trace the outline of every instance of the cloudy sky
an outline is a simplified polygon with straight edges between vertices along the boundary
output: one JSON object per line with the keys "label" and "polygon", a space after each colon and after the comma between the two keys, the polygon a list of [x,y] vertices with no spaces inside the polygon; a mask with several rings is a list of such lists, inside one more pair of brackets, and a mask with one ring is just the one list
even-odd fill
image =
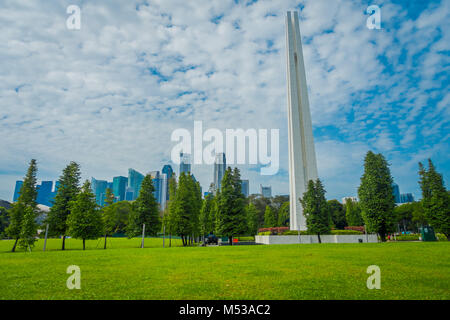
{"label": "cloudy sky", "polygon": [[[83,178],[111,179],[115,175],[127,175],[128,167],[143,172],[159,170],[170,161],[172,131],[178,128],[193,129],[194,120],[203,121],[203,128],[280,129],[280,170],[276,176],[261,176],[257,166],[240,166],[243,178],[250,179],[250,192],[257,193],[260,184],[271,185],[275,194],[288,194],[285,20],[286,10],[299,10],[319,173],[325,184],[328,199],[355,195],[362,172],[363,158],[368,150],[383,153],[391,165],[391,172],[402,193],[410,192],[420,198],[416,163],[431,157],[448,184],[450,179],[449,146],[450,95],[449,91],[450,47],[450,1],[401,1],[315,0],[239,1],[215,0],[95,1],[1,0],[0,9],[0,199],[11,200],[15,181],[23,177],[30,159],[37,158],[39,167],[38,180],[55,180],[70,160],[81,163]],[[366,26],[368,4],[378,4],[381,9],[381,30],[369,30]],[[67,30],[67,7],[72,3],[81,7],[81,30]],[[193,172],[205,191],[213,178],[213,167],[205,165],[193,166]]]}

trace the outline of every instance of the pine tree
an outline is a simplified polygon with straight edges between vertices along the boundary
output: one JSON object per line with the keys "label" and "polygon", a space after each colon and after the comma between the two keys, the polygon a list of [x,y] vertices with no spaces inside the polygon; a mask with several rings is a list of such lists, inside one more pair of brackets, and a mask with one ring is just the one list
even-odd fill
{"label": "pine tree", "polygon": [[306,225],[309,232],[313,233],[318,235],[318,240],[320,244],[321,242],[320,235],[329,233],[331,229],[331,222],[332,222],[328,206],[325,197],[325,190],[320,180],[318,178],[315,183],[313,180],[309,180],[307,190],[304,194],[302,199],[299,199],[302,205],[303,209],[303,213],[306,219]]}
{"label": "pine tree", "polygon": [[139,195],[134,204],[134,209],[130,218],[127,233],[129,237],[138,236],[141,232],[144,223],[145,225],[145,235],[155,236],[161,229],[161,220],[159,212],[160,211],[159,206],[153,193],[155,189],[153,185],[151,175],[146,175],[142,182]]}
{"label": "pine tree", "polygon": [[[16,239],[13,246],[12,251],[14,253],[19,239],[21,235],[23,227],[23,223],[25,215],[30,210],[34,212],[35,218],[37,214],[37,205],[36,200],[37,194],[36,185],[37,163],[35,159],[31,159],[26,175],[24,179],[23,184],[20,190],[20,194],[17,202],[13,204],[13,206],[10,211],[9,222],[10,223],[6,231],[7,235],[11,238]],[[27,226],[29,223],[27,220]]]}
{"label": "pine tree", "polygon": [[246,208],[247,213],[248,229],[248,233],[251,235],[256,235],[258,232],[258,213],[256,208],[254,204],[250,202]]}
{"label": "pine tree", "polygon": [[338,201],[334,199],[327,201],[327,202],[332,219],[334,227],[337,229],[344,229],[347,225],[346,212],[343,205]]}
{"label": "pine tree", "polygon": [[81,174],[79,165],[75,162],[72,161],[63,171],[59,179],[59,185],[51,208],[47,216],[47,222],[49,225],[49,233],[55,236],[62,236],[62,250],[65,250],[65,240],[68,228],[67,219],[71,212],[69,203],[75,200],[81,188],[79,187]]}
{"label": "pine tree", "polygon": [[102,216],[97,204],[96,203],[95,195],[91,192],[91,186],[88,180],[86,180],[80,192],[73,201],[69,203],[70,214],[67,219],[68,234],[74,238],[83,240],[83,250],[85,250],[85,239],[96,239],[104,233],[103,226]]}
{"label": "pine tree", "polygon": [[212,194],[208,194],[203,201],[202,210],[201,208],[199,220],[200,218],[200,227],[201,233],[202,235],[206,235],[214,231],[215,230],[214,203],[214,198]]}
{"label": "pine tree", "polygon": [[268,228],[272,227],[276,227],[277,221],[277,219],[275,215],[275,211],[268,205],[266,208],[264,218],[264,227]]}
{"label": "pine tree", "polygon": [[437,172],[430,158],[428,161],[428,170],[425,169],[421,162],[419,165],[419,171],[420,179],[419,183],[422,190],[422,204],[425,217],[430,224],[436,231],[444,234],[450,242],[450,196],[445,187],[443,178],[441,174]]}
{"label": "pine tree", "polygon": [[176,207],[176,198],[177,184],[175,174],[169,179],[169,200],[167,204],[167,213],[164,217],[164,221],[166,228],[166,230],[169,234],[169,246],[171,246],[171,242],[172,236],[176,231],[176,215],[175,211]]}
{"label": "pine tree", "polygon": [[222,180],[220,192],[217,193],[216,198],[217,209],[216,216],[216,228],[217,234],[228,237],[230,245],[232,245],[232,240],[233,236],[241,234],[247,230],[247,226],[245,210],[245,198],[241,191],[240,173],[237,168],[233,171],[228,167]]}
{"label": "pine tree", "polygon": [[19,245],[20,248],[27,249],[27,248],[31,250],[32,246],[33,247],[36,240],[37,230],[38,226],[36,222],[36,211],[31,208],[30,206],[26,206],[24,210],[24,214],[21,226]]}
{"label": "pine tree", "polygon": [[375,232],[379,234],[382,241],[386,241],[386,235],[395,230],[395,216],[393,211],[395,206],[395,202],[392,190],[393,179],[390,173],[389,166],[382,154],[375,154],[370,151],[366,155],[364,162],[364,171],[358,191],[359,202],[362,210],[362,216],[367,228],[368,232]]}
{"label": "pine tree", "polygon": [[112,235],[116,230],[118,226],[118,221],[115,209],[113,206],[115,197],[111,189],[107,187],[105,198],[105,205],[102,209],[102,216],[104,228],[105,235],[104,236],[104,249],[106,249],[107,243],[107,239],[108,235]]}
{"label": "pine tree", "polygon": [[289,226],[290,216],[290,202],[288,201],[282,204],[279,210],[278,217],[278,226],[282,226],[284,227]]}
{"label": "pine tree", "polygon": [[349,226],[362,226],[364,225],[364,221],[362,217],[361,210],[359,203],[357,201],[353,201],[351,198],[347,198],[345,204],[345,218]]}

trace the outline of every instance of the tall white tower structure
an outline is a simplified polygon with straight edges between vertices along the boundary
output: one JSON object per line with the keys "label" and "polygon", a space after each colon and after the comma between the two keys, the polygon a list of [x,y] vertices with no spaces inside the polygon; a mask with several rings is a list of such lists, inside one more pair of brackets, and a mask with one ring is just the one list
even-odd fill
{"label": "tall white tower structure", "polygon": [[313,137],[306,78],[299,24],[298,12],[287,12],[286,23],[287,60],[288,108],[288,132],[289,154],[290,209],[290,230],[306,230],[306,222],[301,204],[299,200],[303,195],[307,188],[308,181],[318,179],[317,167]]}

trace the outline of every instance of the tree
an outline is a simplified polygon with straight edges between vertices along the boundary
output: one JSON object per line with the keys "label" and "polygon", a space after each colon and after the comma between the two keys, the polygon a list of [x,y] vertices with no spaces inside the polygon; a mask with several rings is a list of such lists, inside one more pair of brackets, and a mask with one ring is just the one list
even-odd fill
{"label": "tree", "polygon": [[205,235],[214,231],[215,229],[215,218],[214,213],[215,215],[214,204],[214,198],[212,194],[208,194],[203,201],[202,209],[201,209],[199,218],[200,222],[200,226],[201,234]]}
{"label": "tree", "polygon": [[289,201],[283,203],[278,212],[278,226],[287,227],[289,227],[290,217],[290,203]]}
{"label": "tree", "polygon": [[116,212],[113,206],[115,197],[111,189],[107,187],[105,198],[105,205],[102,209],[102,216],[105,234],[104,239],[104,249],[106,249],[107,243],[107,236],[113,234],[116,230],[118,224]]}
{"label": "tree", "polygon": [[37,196],[36,183],[37,163],[35,159],[31,159],[26,175],[24,179],[23,184],[20,190],[20,194],[17,202],[13,204],[13,206],[10,211],[9,221],[9,225],[6,231],[7,235],[11,238],[16,239],[13,246],[12,251],[14,253],[19,239],[22,233],[24,217],[27,212],[29,215],[29,210],[33,211],[36,216],[37,212],[37,207],[36,198]]}
{"label": "tree", "polygon": [[163,220],[163,222],[166,228],[166,230],[169,234],[169,246],[171,246],[171,242],[172,234],[174,234],[176,230],[176,215],[175,211],[176,207],[176,196],[177,184],[175,174],[173,174],[173,175],[169,180],[169,201],[168,201]]}
{"label": "tree", "polygon": [[334,199],[332,200],[328,200],[327,202],[330,213],[333,223],[334,227],[337,229],[343,230],[347,225],[346,214],[346,212],[343,205],[338,201]]}
{"label": "tree", "polygon": [[6,235],[5,229],[7,228],[9,224],[9,220],[8,215],[9,217],[9,212],[6,208],[2,207],[0,207],[0,239],[4,238]]}
{"label": "tree", "polygon": [[422,163],[419,163],[419,171],[420,179],[419,183],[422,190],[422,204],[425,216],[429,223],[436,231],[444,234],[450,242],[450,196],[445,187],[443,178],[441,174],[437,172],[430,158],[428,161],[428,170],[425,169]]}
{"label": "tree", "polygon": [[306,225],[309,232],[313,233],[318,235],[319,244],[321,241],[320,234],[325,234],[330,232],[331,228],[331,219],[328,206],[325,197],[325,190],[320,180],[318,178],[315,183],[312,179],[308,183],[307,191],[303,194],[303,198],[299,199],[302,205],[303,209],[303,213],[306,219]]}
{"label": "tree", "polygon": [[253,236],[257,234],[258,232],[258,213],[256,208],[254,204],[250,202],[247,206],[246,209],[247,220],[248,226],[248,233]]}
{"label": "tree", "polygon": [[249,202],[253,203],[257,211],[258,221],[258,228],[260,228],[264,226],[264,221],[265,209],[267,205],[271,205],[271,203],[270,199],[262,197],[258,197],[258,195],[250,195],[248,201],[249,199]]}
{"label": "tree", "polygon": [[393,212],[395,205],[394,197],[392,190],[393,179],[390,173],[389,166],[382,154],[375,154],[370,151],[366,154],[364,162],[364,172],[361,178],[361,183],[358,189],[358,196],[360,200],[360,204],[362,211],[362,216],[369,232],[375,232],[379,234],[382,242],[386,241],[386,235],[395,230],[395,216]]}
{"label": "tree", "polygon": [[277,226],[277,218],[275,215],[275,211],[268,205],[266,208],[264,218],[264,227],[268,228]]}
{"label": "tree", "polygon": [[216,228],[217,234],[228,237],[230,245],[232,245],[232,240],[233,236],[241,234],[245,232],[247,228],[245,209],[245,199],[241,189],[241,182],[239,170],[236,167],[233,172],[230,167],[228,167],[222,180],[220,193],[219,191],[216,197],[217,197]]}
{"label": "tree", "polygon": [[24,209],[24,214],[21,226],[19,245],[20,248],[27,249],[27,248],[31,250],[32,246],[33,247],[36,240],[37,230],[38,226],[36,222],[36,212],[31,206],[26,206]]}
{"label": "tree", "polygon": [[155,189],[153,185],[151,175],[146,175],[142,182],[139,195],[134,204],[134,209],[130,217],[129,223],[127,227],[127,234],[130,238],[139,235],[142,231],[143,224],[145,224],[145,234],[148,235],[154,236],[161,230],[161,219],[159,213],[159,206],[153,193]]}
{"label": "tree", "polygon": [[364,221],[362,217],[361,211],[361,207],[357,201],[353,201],[351,198],[347,198],[345,204],[345,210],[346,208],[345,217],[346,221],[349,226],[362,226],[364,225]]}
{"label": "tree", "polygon": [[79,194],[76,196],[75,200],[70,201],[69,206],[70,212],[71,212],[67,219],[68,234],[74,238],[83,240],[83,250],[85,250],[85,239],[96,239],[101,236],[104,231],[103,226],[102,216],[97,204],[96,203],[95,195],[91,192],[91,186],[88,180],[86,180]]}
{"label": "tree", "polygon": [[71,213],[71,211],[69,203],[75,200],[80,190],[79,183],[80,185],[80,178],[81,174],[79,165],[75,162],[72,161],[63,171],[59,179],[59,185],[53,203],[53,205],[48,213],[46,222],[49,224],[49,234],[57,236],[62,236],[62,250],[65,250],[65,240],[68,228],[67,221],[68,217]]}

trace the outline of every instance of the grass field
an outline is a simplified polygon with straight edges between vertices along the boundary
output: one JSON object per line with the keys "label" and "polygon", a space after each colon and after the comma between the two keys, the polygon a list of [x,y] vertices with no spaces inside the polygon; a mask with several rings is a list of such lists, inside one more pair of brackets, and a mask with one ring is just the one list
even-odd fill
{"label": "grass field", "polygon": [[[67,239],[67,251],[60,251],[61,239],[50,239],[47,244],[48,252],[42,252],[43,241],[39,240],[33,252],[8,252],[12,246],[12,241],[6,240],[0,241],[0,299],[446,299],[450,299],[450,242],[422,243],[329,244],[215,247],[182,247],[162,248],[162,239],[145,239],[147,248],[139,249],[140,239],[116,239],[109,241],[110,249],[102,250],[102,241],[87,241],[87,251],[82,251],[81,240]],[[381,290],[370,290],[365,286],[368,275],[365,271],[369,265],[378,265],[381,270]],[[69,290],[66,286],[67,275],[66,270],[69,265],[78,265],[81,270],[81,290]],[[176,239],[173,244],[181,245]]]}

